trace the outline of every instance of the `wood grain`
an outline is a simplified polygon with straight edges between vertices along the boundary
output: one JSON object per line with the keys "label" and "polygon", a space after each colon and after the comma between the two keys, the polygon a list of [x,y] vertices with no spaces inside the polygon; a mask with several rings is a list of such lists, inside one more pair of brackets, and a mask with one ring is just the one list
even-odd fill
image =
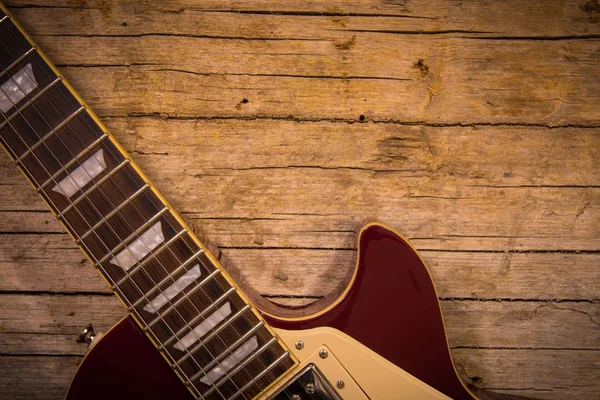
{"label": "wood grain", "polygon": [[[34,0],[11,0],[8,7],[194,229],[221,249],[221,257],[236,267],[248,284],[274,302],[303,305],[328,294],[353,266],[357,233],[363,223],[375,220],[394,226],[412,242],[428,264],[440,295],[452,353],[464,382],[503,393],[550,399],[596,398],[600,396],[599,340],[600,132],[600,8],[595,0],[538,1],[345,1],[265,2],[190,1],[60,0],[49,4]],[[88,321],[105,331],[125,314],[121,305],[5,155],[0,159],[0,399],[61,399],[85,350],[73,340]]]}

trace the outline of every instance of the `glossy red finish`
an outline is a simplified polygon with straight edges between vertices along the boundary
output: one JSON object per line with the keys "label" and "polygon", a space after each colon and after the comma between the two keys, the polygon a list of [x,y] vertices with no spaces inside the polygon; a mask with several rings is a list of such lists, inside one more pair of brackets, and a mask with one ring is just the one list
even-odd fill
{"label": "glossy red finish", "polygon": [[266,318],[272,326],[290,330],[300,330],[326,326],[338,329],[352,337],[404,370],[454,399],[473,399],[456,375],[449,352],[437,295],[427,269],[419,257],[406,241],[393,232],[380,225],[371,225],[364,230],[359,240],[359,257],[357,274],[350,290],[341,302],[324,314],[301,321],[284,321],[273,318]]}
{"label": "glossy red finish", "polygon": [[72,383],[66,400],[130,400],[134,399],[155,400],[189,400],[194,398],[131,317],[127,317],[109,331],[90,351],[81,365]]}
{"label": "glossy red finish", "polygon": [[[349,335],[413,375],[455,399],[472,399],[455,374],[449,353],[436,293],[426,268],[417,255],[403,239],[383,226],[373,225],[364,230],[360,238],[360,254],[356,278],[350,290],[343,300],[327,312],[317,317],[295,322],[283,321],[270,317],[266,318],[273,326],[291,330],[308,329],[323,326],[333,327]],[[129,316],[113,328],[94,346],[80,367],[72,384],[66,400],[118,400],[123,399],[168,400],[181,400],[193,398],[150,341]]]}

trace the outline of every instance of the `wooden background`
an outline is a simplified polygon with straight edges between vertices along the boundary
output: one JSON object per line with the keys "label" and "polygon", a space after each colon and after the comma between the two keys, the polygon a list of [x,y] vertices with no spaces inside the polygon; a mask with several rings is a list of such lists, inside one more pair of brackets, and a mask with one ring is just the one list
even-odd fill
{"label": "wooden background", "polygon": [[[331,291],[354,263],[356,233],[365,221],[380,221],[393,226],[409,238],[428,263],[440,295],[453,356],[464,382],[506,393],[549,399],[600,399],[600,5],[597,0],[499,1],[392,0],[388,1],[243,1],[9,0],[7,6],[162,191],[199,233],[211,239],[259,292],[273,301],[292,304],[311,302]],[[0,154],[0,399],[61,399],[86,348],[73,340],[89,321],[104,331],[124,316],[124,309],[6,156]]]}

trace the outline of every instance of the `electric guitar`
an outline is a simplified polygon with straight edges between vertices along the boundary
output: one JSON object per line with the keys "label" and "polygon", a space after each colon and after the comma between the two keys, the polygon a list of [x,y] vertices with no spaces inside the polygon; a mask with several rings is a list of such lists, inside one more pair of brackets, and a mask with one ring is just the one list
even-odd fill
{"label": "electric guitar", "polygon": [[428,271],[415,249],[393,229],[373,222],[360,231],[356,268],[337,294],[312,307],[278,313],[265,300],[258,300],[260,311],[147,177],[2,5],[0,15],[0,137],[3,147],[128,310],[127,316],[100,338],[85,331],[83,338],[92,344],[73,380],[66,399],[331,399],[474,399],[457,375],[449,352],[437,294]]}

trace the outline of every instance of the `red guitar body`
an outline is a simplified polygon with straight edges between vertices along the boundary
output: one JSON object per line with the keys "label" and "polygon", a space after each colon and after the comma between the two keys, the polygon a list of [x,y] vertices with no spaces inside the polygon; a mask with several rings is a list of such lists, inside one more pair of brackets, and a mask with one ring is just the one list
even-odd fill
{"label": "red guitar body", "polygon": [[[453,399],[473,399],[456,374],[449,351],[437,295],[426,267],[413,248],[400,236],[384,226],[374,224],[366,227],[360,234],[357,267],[349,290],[324,313],[293,320],[283,320],[267,315],[266,319],[274,327],[289,330],[302,330],[325,326],[344,332],[399,367]],[[67,399],[115,399],[176,400],[193,398],[189,392],[131,317],[127,317],[105,334],[86,356],[72,383]]]}

